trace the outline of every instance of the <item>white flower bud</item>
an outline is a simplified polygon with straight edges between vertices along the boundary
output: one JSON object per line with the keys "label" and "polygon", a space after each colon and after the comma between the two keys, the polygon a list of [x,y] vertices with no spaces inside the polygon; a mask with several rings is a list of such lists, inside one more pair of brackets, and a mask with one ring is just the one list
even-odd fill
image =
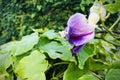
{"label": "white flower bud", "polygon": [[100,12],[100,17],[102,21],[104,21],[106,16],[106,11],[104,7],[102,6],[101,5]]}
{"label": "white flower bud", "polygon": [[106,11],[103,6],[101,2],[95,2],[91,8],[90,9],[90,14],[94,12],[95,13],[99,15],[101,20],[104,21],[106,16]]}
{"label": "white flower bud", "polygon": [[59,31],[59,33],[61,37],[65,37],[66,33],[65,31]]}
{"label": "white flower bud", "polygon": [[90,14],[88,18],[88,23],[95,25],[96,25],[100,18],[98,14],[94,12],[90,13]]}
{"label": "white flower bud", "polygon": [[99,13],[100,8],[100,4],[96,3],[94,3],[92,7],[90,9],[90,13],[95,12],[95,13]]}

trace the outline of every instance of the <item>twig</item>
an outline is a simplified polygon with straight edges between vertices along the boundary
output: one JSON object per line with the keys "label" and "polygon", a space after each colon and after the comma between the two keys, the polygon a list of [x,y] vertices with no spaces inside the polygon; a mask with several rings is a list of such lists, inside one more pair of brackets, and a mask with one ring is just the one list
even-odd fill
{"label": "twig", "polygon": [[113,30],[111,29],[114,28],[115,25],[119,22],[120,18],[120,15],[118,18],[114,23],[109,29],[109,30]]}
{"label": "twig", "polygon": [[58,62],[60,63],[56,63],[51,66],[55,66],[63,64],[69,64],[69,62]]}
{"label": "twig", "polygon": [[101,80],[103,80],[101,77],[93,72],[91,72],[92,74]]}
{"label": "twig", "polygon": [[115,34],[105,26],[104,22],[103,21],[102,25],[105,30],[112,35],[115,39],[119,39],[120,37],[117,37],[119,36]]}
{"label": "twig", "polygon": [[[105,30],[101,30],[103,31],[98,31],[95,33],[109,33]],[[113,33],[120,34],[120,31],[117,31],[111,30]]]}
{"label": "twig", "polygon": [[107,40],[103,38],[95,37],[97,39],[101,39],[107,42],[116,46],[120,46],[120,44],[115,43]]}
{"label": "twig", "polygon": [[105,18],[106,20],[110,15],[110,14],[109,12]]}

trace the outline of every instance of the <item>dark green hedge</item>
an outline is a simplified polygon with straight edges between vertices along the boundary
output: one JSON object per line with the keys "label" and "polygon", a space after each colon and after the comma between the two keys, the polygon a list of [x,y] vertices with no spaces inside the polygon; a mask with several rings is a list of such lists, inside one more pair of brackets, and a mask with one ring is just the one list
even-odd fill
{"label": "dark green hedge", "polygon": [[0,0],[0,44],[2,44],[11,40],[18,39],[22,37],[24,35],[31,33],[33,28],[35,29],[42,28],[55,29],[56,31],[61,30],[63,30],[66,25],[68,19],[73,13],[80,12],[86,14],[88,14],[89,7],[93,4],[94,0]]}

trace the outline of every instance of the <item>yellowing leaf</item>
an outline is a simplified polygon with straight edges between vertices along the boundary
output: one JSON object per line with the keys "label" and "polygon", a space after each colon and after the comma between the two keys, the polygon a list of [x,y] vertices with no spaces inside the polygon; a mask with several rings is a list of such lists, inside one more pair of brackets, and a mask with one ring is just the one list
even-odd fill
{"label": "yellowing leaf", "polygon": [[99,79],[91,74],[86,74],[84,75],[77,80],[99,80]]}
{"label": "yellowing leaf", "polygon": [[46,80],[45,74],[44,73],[47,69],[48,65],[48,61],[44,59],[46,58],[44,54],[43,54],[38,51],[34,51],[30,54],[32,55],[27,56],[22,59],[21,60],[18,65],[16,69],[16,73],[23,79],[32,80]]}

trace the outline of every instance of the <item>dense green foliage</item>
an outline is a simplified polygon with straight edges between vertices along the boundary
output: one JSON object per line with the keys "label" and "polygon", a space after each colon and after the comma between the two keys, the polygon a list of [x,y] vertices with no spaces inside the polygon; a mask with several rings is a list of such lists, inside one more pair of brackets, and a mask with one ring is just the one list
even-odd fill
{"label": "dense green foliage", "polygon": [[[66,23],[69,17],[74,13],[78,12],[82,12],[86,14],[88,14],[88,10],[87,10],[93,3],[94,0],[92,1],[86,0],[86,2],[79,0],[74,1],[70,0],[36,0],[17,0],[1,0],[0,3],[0,36],[0,44],[2,44],[9,41],[10,40],[18,39],[22,37],[23,35],[30,34],[34,28],[48,28],[50,29],[63,30],[65,26],[66,28]],[[87,8],[86,7],[87,5]]]}
{"label": "dense green foliage", "polygon": [[105,21],[99,21],[98,26],[95,31],[95,39],[86,45],[76,56],[72,56],[71,50],[73,46],[64,38],[60,36],[59,31],[64,29],[66,26],[68,18],[73,14],[77,12],[83,13],[87,15],[89,14],[89,9],[94,2],[94,0],[39,0],[1,0],[0,3],[0,45],[0,80],[119,80],[120,78],[120,21],[120,5],[118,5],[120,2],[119,0],[101,0],[103,3],[108,14]]}

